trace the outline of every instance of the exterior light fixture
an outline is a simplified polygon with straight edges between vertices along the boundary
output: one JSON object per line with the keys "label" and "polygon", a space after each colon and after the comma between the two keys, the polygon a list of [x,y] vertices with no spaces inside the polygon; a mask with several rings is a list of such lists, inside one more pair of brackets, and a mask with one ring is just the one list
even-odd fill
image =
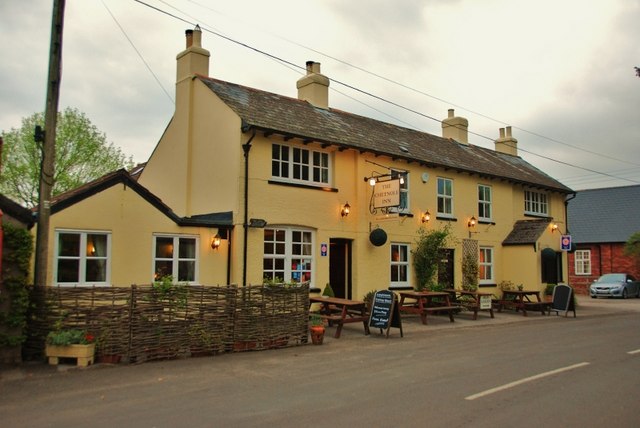
{"label": "exterior light fixture", "polygon": [[348,216],[350,212],[350,206],[347,201],[347,203],[344,203],[346,204],[342,206],[341,211],[341,216],[344,217]]}
{"label": "exterior light fixture", "polygon": [[375,186],[377,181],[376,178],[372,176],[373,177],[365,177],[364,181],[369,183],[370,186]]}
{"label": "exterior light fixture", "polygon": [[556,223],[552,223],[551,227],[551,231],[552,233],[558,230],[558,224]]}
{"label": "exterior light fixture", "polygon": [[422,214],[421,219],[422,223],[425,223],[430,221],[430,215],[429,211],[427,211]]}
{"label": "exterior light fixture", "polygon": [[471,228],[475,227],[475,226],[477,223],[477,221],[475,217],[473,216],[469,219],[468,223],[468,227]]}
{"label": "exterior light fixture", "polygon": [[221,237],[218,232],[212,239],[211,244],[211,248],[215,250],[219,250],[218,249],[221,244]]}

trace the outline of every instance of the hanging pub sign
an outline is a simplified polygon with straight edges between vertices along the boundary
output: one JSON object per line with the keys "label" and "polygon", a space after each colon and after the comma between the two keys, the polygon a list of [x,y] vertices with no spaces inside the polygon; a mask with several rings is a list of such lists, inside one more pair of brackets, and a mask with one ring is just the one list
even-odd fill
{"label": "hanging pub sign", "polygon": [[373,202],[373,206],[375,209],[382,208],[396,207],[400,205],[400,179],[392,179],[390,180],[376,182],[374,187]]}
{"label": "hanging pub sign", "polygon": [[561,250],[564,251],[571,251],[571,235],[562,235],[561,238]]}

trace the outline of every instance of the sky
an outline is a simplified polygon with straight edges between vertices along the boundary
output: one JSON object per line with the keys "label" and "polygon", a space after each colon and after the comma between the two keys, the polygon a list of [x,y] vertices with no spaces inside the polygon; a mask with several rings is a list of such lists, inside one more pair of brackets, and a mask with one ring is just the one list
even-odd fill
{"label": "sky", "polygon": [[[640,0],[395,0],[226,0],[66,0],[64,27],[62,78],[59,110],[72,106],[85,113],[113,144],[136,162],[147,161],[174,112],[175,57],[185,46],[184,31],[198,23],[203,30],[203,47],[211,52],[210,77],[296,98],[296,84],[308,59],[321,63],[321,72],[331,79],[329,106],[438,135],[449,108],[469,120],[469,143],[493,149],[501,127],[512,126],[521,157],[574,190],[640,184],[640,78],[633,67],[640,67]],[[20,127],[21,119],[45,108],[53,0],[3,0],[0,9],[0,132]]]}

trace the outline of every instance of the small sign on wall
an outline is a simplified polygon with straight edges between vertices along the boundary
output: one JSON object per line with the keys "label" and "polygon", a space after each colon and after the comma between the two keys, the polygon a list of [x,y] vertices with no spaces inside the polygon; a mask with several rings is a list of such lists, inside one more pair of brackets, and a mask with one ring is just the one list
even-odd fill
{"label": "small sign on wall", "polygon": [[321,246],[321,256],[323,257],[327,257],[328,247],[326,243],[322,243]]}
{"label": "small sign on wall", "polygon": [[571,235],[562,235],[561,238],[561,250],[564,251],[570,251],[571,249]]}

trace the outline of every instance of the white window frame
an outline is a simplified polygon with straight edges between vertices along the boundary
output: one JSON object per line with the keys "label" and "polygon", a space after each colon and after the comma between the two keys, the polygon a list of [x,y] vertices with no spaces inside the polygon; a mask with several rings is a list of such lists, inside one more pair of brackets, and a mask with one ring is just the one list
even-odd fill
{"label": "white window frame", "polygon": [[[85,230],[57,229],[55,232],[54,255],[53,283],[57,286],[62,287],[85,286],[111,286],[111,232],[100,230]],[[79,265],[78,270],[78,282],[58,282],[58,269],[60,260],[78,260]],[[59,244],[60,235],[80,235],[79,252],[77,256],[59,256]],[[105,235],[107,239],[106,244],[106,256],[92,256],[87,254],[87,235]],[[91,260],[106,260],[105,270],[105,281],[95,281],[89,282],[86,280],[87,270],[87,262]]]}
{"label": "white window frame", "polygon": [[[454,199],[453,201],[454,193],[454,184],[453,179],[442,177],[438,177],[436,185],[437,187],[436,191],[437,195],[437,215],[439,216],[453,218],[454,208]],[[450,185],[450,194],[440,191],[440,183],[443,183],[444,189],[446,192],[446,184],[449,183]],[[442,200],[445,211],[440,211],[440,200]],[[446,210],[447,202],[449,203],[450,207],[449,213]]]}
{"label": "white window frame", "polygon": [[[199,258],[200,248],[198,235],[176,234],[164,234],[158,233],[153,235],[152,244],[152,262],[151,273],[152,281],[158,281],[163,278],[156,276],[156,261],[171,261],[172,265],[172,270],[171,275],[173,284],[199,284]],[[173,241],[172,257],[168,258],[158,257],[156,253],[157,243],[157,238],[171,238]],[[180,258],[179,251],[180,239],[191,239],[195,240],[194,258],[186,257]],[[180,261],[194,262],[194,279],[192,280],[180,281],[179,267]]]}
{"label": "white window frame", "polygon": [[[280,226],[273,226],[264,228],[264,232],[273,231],[275,237],[280,232],[284,232],[284,240],[279,240],[265,241],[265,236],[263,233],[263,276],[272,279],[271,276],[276,276],[286,283],[294,282],[297,283],[308,281],[311,288],[313,287],[315,270],[315,231],[308,228]],[[283,266],[282,270],[273,267],[265,271],[265,263],[269,260],[276,261],[274,260],[283,260]],[[294,234],[301,233],[303,240],[294,242]],[[283,252],[277,252],[277,244],[284,245]],[[300,246],[300,254],[294,254],[294,247]],[[272,242],[275,252],[269,252],[267,249]],[[310,242],[304,241],[304,234],[310,236]],[[297,264],[295,270],[293,264],[294,260],[303,261]],[[276,275],[275,272],[282,272],[282,277]]]}
{"label": "white window frame", "polygon": [[[313,150],[307,147],[277,143],[272,143],[271,166],[271,176],[273,180],[291,183],[301,184],[319,187],[326,187],[331,184],[332,176],[332,156],[327,151]],[[309,178],[294,178],[294,168],[306,169]],[[300,159],[294,162],[294,154],[297,150],[300,154]],[[303,163],[302,158],[306,152],[307,158]],[[277,148],[278,157],[274,156],[274,152]],[[316,174],[318,174],[318,180],[316,180]]]}
{"label": "white window frame", "polygon": [[[390,271],[389,275],[390,283],[390,288],[405,288],[410,286],[409,281],[411,273],[410,268],[411,249],[409,244],[397,242],[392,242],[390,246]],[[405,278],[393,278],[394,267],[403,268],[404,266]],[[403,252],[399,250],[404,247],[404,253],[406,256],[406,260],[399,259],[394,261],[394,249],[398,248],[398,255],[401,256]]]}
{"label": "white window frame", "polygon": [[540,216],[549,216],[549,211],[548,198],[547,194],[543,192],[539,192],[531,190],[524,190],[524,210],[525,214]]}
{"label": "white window frame", "polygon": [[493,247],[488,247],[482,246],[479,248],[478,269],[478,274],[479,284],[491,284],[495,283],[495,253]]}
{"label": "white window frame", "polygon": [[576,275],[591,275],[591,249],[581,250],[576,250],[574,253],[574,269]]}
{"label": "white window frame", "polygon": [[[481,221],[492,221],[493,210],[492,209],[492,187],[487,185],[478,184],[478,219]],[[487,217],[487,211],[489,215]]]}

